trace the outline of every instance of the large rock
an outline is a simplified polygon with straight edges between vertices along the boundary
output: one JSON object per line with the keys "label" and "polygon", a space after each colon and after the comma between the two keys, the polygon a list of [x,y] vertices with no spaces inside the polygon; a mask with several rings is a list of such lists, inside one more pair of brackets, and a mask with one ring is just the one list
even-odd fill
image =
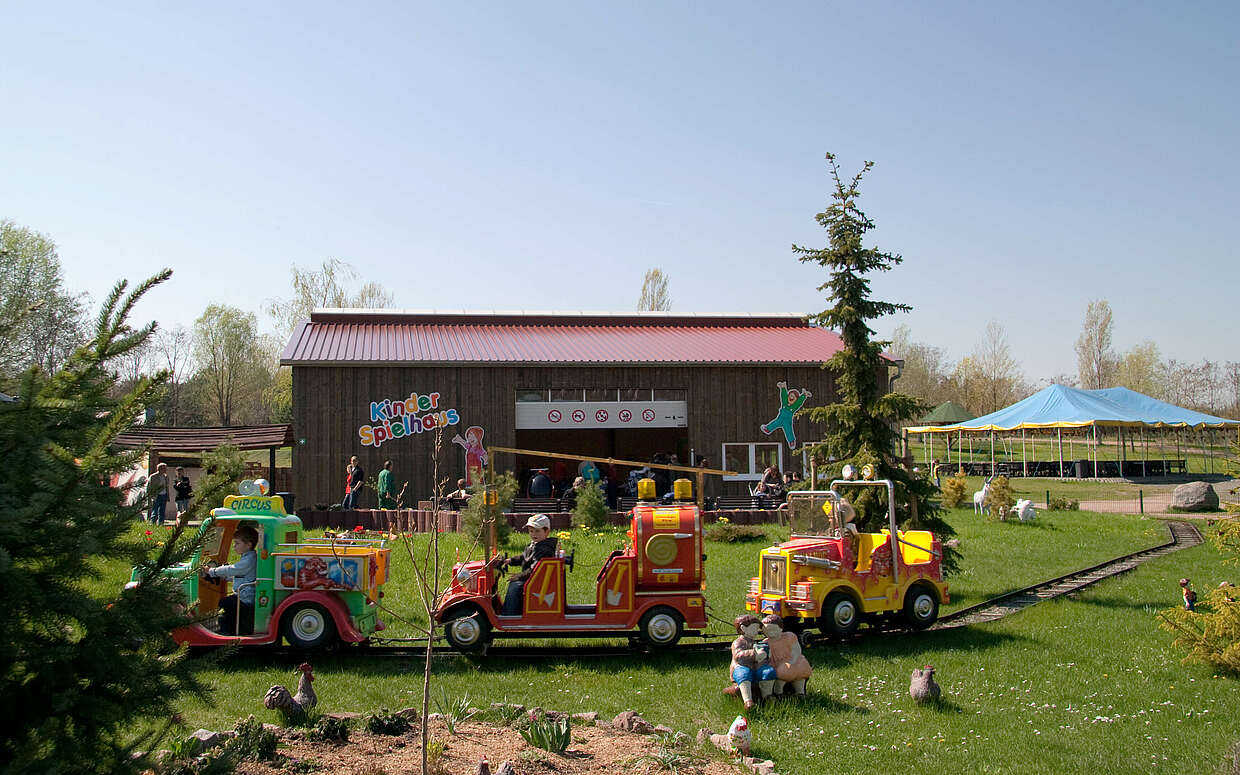
{"label": "large rock", "polygon": [[1175,488],[1172,496],[1171,507],[1177,511],[1193,512],[1214,511],[1218,510],[1220,501],[1217,494],[1209,483],[1197,481],[1180,485]]}
{"label": "large rock", "polygon": [[624,711],[616,716],[612,722],[612,727],[618,729],[633,732],[639,734],[650,734],[654,730],[653,726],[635,711]]}
{"label": "large rock", "polygon": [[198,729],[190,735],[191,744],[191,749],[195,755],[212,749],[222,744],[236,735],[234,731],[217,732],[205,729]]}

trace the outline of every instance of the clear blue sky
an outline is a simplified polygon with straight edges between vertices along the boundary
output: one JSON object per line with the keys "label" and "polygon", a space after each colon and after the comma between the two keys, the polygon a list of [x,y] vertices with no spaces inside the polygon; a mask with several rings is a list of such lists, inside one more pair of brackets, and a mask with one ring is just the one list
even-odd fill
{"label": "clear blue sky", "polygon": [[914,304],[914,313],[879,325],[885,335],[900,321],[956,359],[973,349],[989,319],[999,319],[1029,379],[1075,371],[1074,343],[1088,299],[1107,298],[1114,309],[1117,349],[1153,338],[1167,358],[1240,360],[1235,334],[1240,213],[1240,3],[578,3],[180,3],[122,4],[5,3],[0,74],[0,214],[56,239],[70,287],[100,297],[119,276],[138,280],[166,264],[177,276],[140,309],[140,317],[188,325],[210,301],[259,309],[263,300],[288,293],[289,267],[337,257],[387,286],[399,306],[413,308],[620,310],[633,309],[644,270],[657,266],[669,273],[675,311],[802,312],[822,310],[822,271],[795,263],[789,244],[822,245],[827,235],[813,220],[830,192],[823,152],[834,151],[848,172],[870,158],[878,165],[863,185],[864,206],[878,225],[873,243],[905,256],[904,266],[874,282],[877,297]]}

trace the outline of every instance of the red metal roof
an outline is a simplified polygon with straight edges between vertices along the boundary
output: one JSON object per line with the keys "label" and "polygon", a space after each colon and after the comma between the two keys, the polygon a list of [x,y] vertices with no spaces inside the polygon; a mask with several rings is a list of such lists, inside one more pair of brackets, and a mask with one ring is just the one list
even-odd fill
{"label": "red metal roof", "polygon": [[628,364],[822,364],[843,347],[835,332],[808,325],[798,316],[746,316],[645,314],[558,314],[412,313],[341,311],[318,311],[298,326],[282,356],[282,365],[445,364],[563,364],[567,363]]}

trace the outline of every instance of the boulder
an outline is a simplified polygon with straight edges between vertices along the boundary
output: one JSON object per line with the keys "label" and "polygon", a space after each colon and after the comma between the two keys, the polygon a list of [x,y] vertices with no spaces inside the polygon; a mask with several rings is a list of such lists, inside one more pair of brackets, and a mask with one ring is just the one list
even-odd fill
{"label": "boulder", "polygon": [[322,714],[326,717],[341,721],[347,722],[363,718],[364,714],[356,712],[333,712]]}
{"label": "boulder", "polygon": [[232,731],[217,732],[205,729],[198,729],[190,735],[190,740],[196,741],[191,744],[194,754],[198,754],[212,749],[221,745],[227,740],[235,736],[236,732]]}
{"label": "boulder", "polygon": [[653,732],[653,726],[643,718],[640,714],[635,711],[624,711],[616,716],[612,722],[612,727],[640,734],[649,734]]}
{"label": "boulder", "polygon": [[588,724],[597,724],[599,714],[595,711],[586,712],[574,713],[571,717],[573,721]]}
{"label": "boulder", "polygon": [[731,752],[732,748],[730,739],[726,733],[724,734],[712,734],[708,737],[710,742],[724,752]]}
{"label": "boulder", "polygon": [[653,729],[653,733],[660,735],[674,735],[674,730],[664,725],[656,725]]}
{"label": "boulder", "polygon": [[1198,481],[1179,485],[1174,489],[1171,504],[1172,509],[1185,512],[1217,511],[1219,507],[1219,498],[1210,483]]}

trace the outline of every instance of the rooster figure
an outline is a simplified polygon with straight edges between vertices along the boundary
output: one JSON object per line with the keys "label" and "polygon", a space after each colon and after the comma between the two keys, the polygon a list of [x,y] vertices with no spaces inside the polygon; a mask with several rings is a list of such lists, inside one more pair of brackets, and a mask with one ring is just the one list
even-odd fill
{"label": "rooster figure", "polygon": [[924,669],[914,669],[911,674],[910,689],[910,695],[915,702],[923,704],[938,701],[941,695],[941,689],[934,679],[935,668],[927,664]]}
{"label": "rooster figure", "polygon": [[287,688],[281,685],[273,685],[267,692],[264,698],[264,706],[269,709],[279,709],[286,718],[302,718],[309,709],[317,706],[317,696],[314,691],[312,685],[314,678],[311,666],[306,662],[298,666],[297,671],[301,673],[295,694],[291,693]]}

